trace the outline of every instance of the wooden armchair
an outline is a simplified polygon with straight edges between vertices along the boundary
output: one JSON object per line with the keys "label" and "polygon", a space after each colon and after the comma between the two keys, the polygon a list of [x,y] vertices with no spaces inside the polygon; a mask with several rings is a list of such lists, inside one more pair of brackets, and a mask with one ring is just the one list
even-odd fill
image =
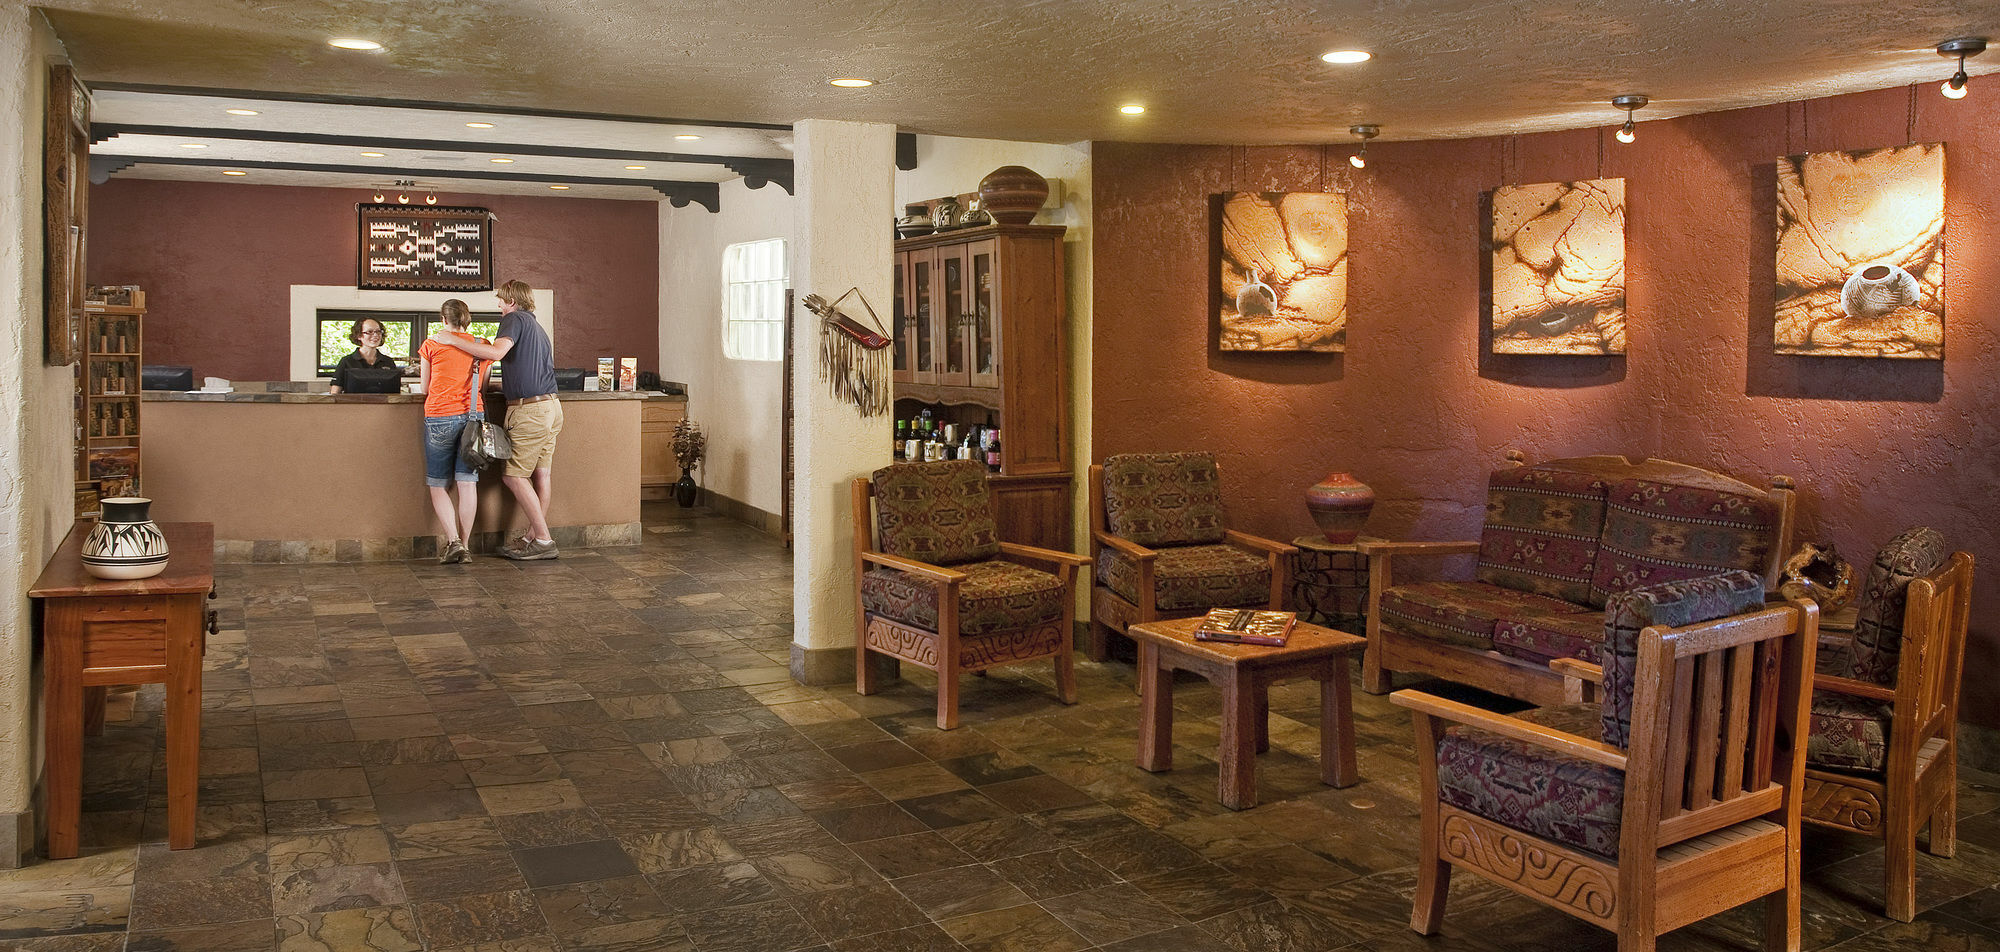
{"label": "wooden armchair", "polygon": [[1092,557],[1096,567],[1089,655],[1095,661],[1107,660],[1114,639],[1122,640],[1130,624],[1201,615],[1215,607],[1283,608],[1295,546],[1226,529],[1218,468],[1211,453],[1116,455],[1089,469]]}
{"label": "wooden armchair", "polygon": [[1418,878],[1411,927],[1428,936],[1440,927],[1451,868],[1460,866],[1538,901],[1617,933],[1620,952],[1652,950],[1660,934],[1755,899],[1766,898],[1764,948],[1797,950],[1800,944],[1799,827],[1807,679],[1815,644],[1818,610],[1810,601],[1765,609],[1762,579],[1741,570],[1634,589],[1612,597],[1605,611],[1604,703],[1534,710],[1513,718],[1406,689],[1391,698],[1415,714],[1422,810]]}
{"label": "wooden armchair", "polygon": [[1896,537],[1877,554],[1863,589],[1850,642],[1821,653],[1815,678],[1805,778],[1803,818],[1808,823],[1885,839],[1886,915],[1909,922],[1915,914],[1915,848],[1917,831],[1929,826],[1928,853],[1949,857],[1956,851],[1956,721],[1974,564],[1969,552],[1947,553],[1943,537],[1931,528],[1914,528]]}
{"label": "wooden armchair", "polygon": [[856,690],[863,695],[875,693],[885,664],[870,659],[871,653],[919,665],[937,672],[937,725],[946,731],[958,726],[958,675],[963,671],[981,672],[996,665],[1052,657],[1060,700],[1067,705],[1076,701],[1073,655],[1074,588],[1078,569],[1088,561],[1074,554],[997,541],[994,508],[984,466],[969,460],[891,465],[852,482],[857,599]]}

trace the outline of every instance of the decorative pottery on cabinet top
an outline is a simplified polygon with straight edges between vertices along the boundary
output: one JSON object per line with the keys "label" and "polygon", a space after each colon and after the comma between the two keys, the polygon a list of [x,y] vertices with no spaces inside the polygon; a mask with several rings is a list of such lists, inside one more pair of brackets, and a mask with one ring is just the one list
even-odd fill
{"label": "decorative pottery on cabinet top", "polygon": [[1944,145],[1932,143],[1874,150],[1795,155],[1777,161],[1775,343],[1778,353],[1814,356],[1942,359],[1944,321]]}
{"label": "decorative pottery on cabinet top", "polygon": [[1346,295],[1348,281],[1346,196],[1340,193],[1234,193],[1221,196],[1221,258],[1218,262],[1220,347],[1223,351],[1344,351],[1347,318]]}

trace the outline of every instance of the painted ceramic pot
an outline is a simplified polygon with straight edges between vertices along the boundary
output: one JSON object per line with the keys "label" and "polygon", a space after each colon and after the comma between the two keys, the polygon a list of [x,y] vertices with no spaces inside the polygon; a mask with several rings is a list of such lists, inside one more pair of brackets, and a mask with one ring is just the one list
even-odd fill
{"label": "painted ceramic pot", "polygon": [[141,497],[111,497],[100,501],[100,516],[83,543],[81,557],[87,571],[101,578],[127,580],[148,578],[160,574],[168,564],[169,556],[166,538],[157,524],[149,518],[150,499]]}
{"label": "painted ceramic pot", "polygon": [[1340,544],[1351,543],[1358,537],[1375,503],[1375,493],[1371,488],[1345,472],[1334,472],[1307,490],[1305,500],[1308,511],[1329,542]]}
{"label": "painted ceramic pot", "polygon": [[1032,222],[1050,193],[1047,179],[1025,167],[1010,165],[994,170],[982,179],[978,188],[981,204],[994,221],[1005,224],[1026,224]]}
{"label": "painted ceramic pot", "polygon": [[1843,285],[1841,297],[1843,309],[1850,318],[1871,319],[1882,317],[1902,306],[1916,303],[1920,296],[1920,290],[1914,277],[1898,266],[1886,264],[1872,264],[1854,273]]}

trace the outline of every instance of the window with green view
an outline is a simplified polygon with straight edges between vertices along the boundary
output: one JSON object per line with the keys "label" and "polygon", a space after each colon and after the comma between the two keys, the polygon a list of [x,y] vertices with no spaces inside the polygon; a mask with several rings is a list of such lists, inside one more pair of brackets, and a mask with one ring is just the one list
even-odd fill
{"label": "window with green view", "polygon": [[[412,312],[355,311],[323,310],[319,313],[317,329],[317,376],[329,378],[341,358],[358,349],[348,336],[356,320],[366,317],[379,321],[386,331],[381,350],[391,356],[409,377],[417,377],[416,352],[422,341],[444,325],[436,313]],[[499,315],[476,313],[466,332],[489,341],[498,334]],[[496,380],[500,370],[496,365]]]}

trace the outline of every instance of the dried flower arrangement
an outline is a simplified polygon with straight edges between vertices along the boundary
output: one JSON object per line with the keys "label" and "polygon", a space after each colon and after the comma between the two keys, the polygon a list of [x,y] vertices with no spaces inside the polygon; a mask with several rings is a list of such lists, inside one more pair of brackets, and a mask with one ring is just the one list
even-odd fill
{"label": "dried flower arrangement", "polygon": [[684,419],[676,424],[672,438],[672,450],[680,467],[684,470],[692,470],[702,461],[706,451],[707,437],[698,424]]}

